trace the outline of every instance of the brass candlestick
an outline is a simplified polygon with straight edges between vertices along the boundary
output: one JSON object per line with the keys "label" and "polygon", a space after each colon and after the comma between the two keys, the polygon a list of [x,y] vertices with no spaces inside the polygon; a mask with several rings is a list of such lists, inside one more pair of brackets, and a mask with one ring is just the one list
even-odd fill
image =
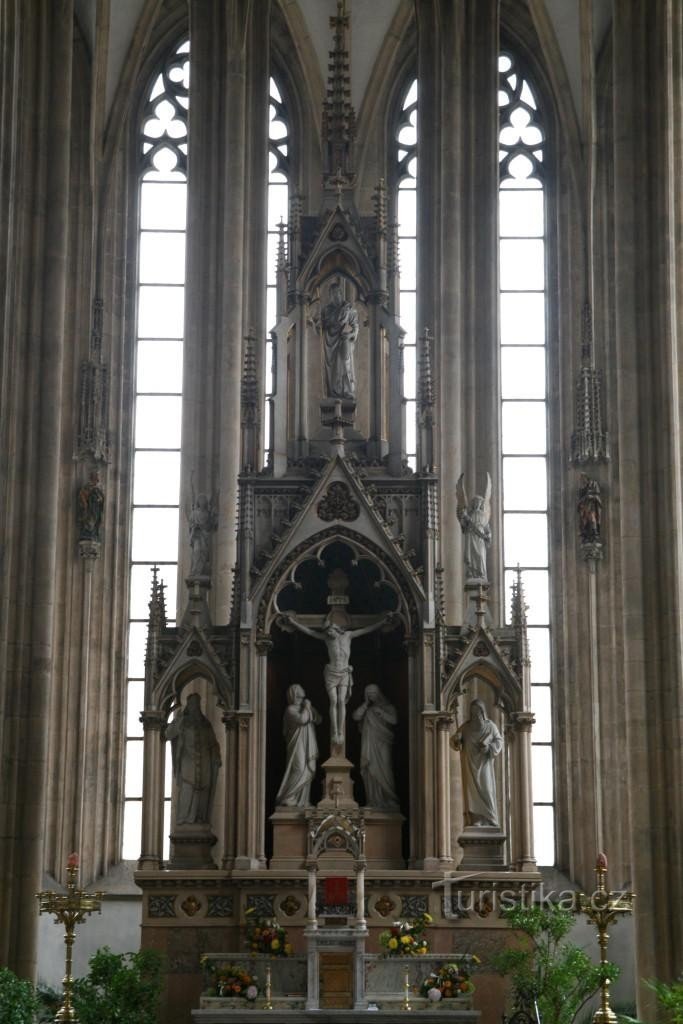
{"label": "brass candlestick", "polygon": [[[596,890],[590,897],[578,892],[575,897],[575,909],[583,914],[596,926],[600,952],[601,967],[607,964],[607,945],[609,937],[607,928],[619,915],[633,913],[634,893],[630,892],[615,893],[607,890],[606,882],[607,868],[607,857],[600,853],[596,863]],[[610,980],[606,976],[601,983],[601,1004],[592,1017],[594,1024],[617,1024],[617,1016],[611,1008],[609,998]]]}
{"label": "brass candlestick", "polygon": [[67,875],[66,894],[59,894],[52,891],[42,891],[36,894],[39,904],[39,913],[55,914],[55,922],[65,925],[65,975],[63,980],[64,996],[63,1001],[54,1019],[57,1024],[68,1022],[77,1024],[78,1018],[72,1004],[73,977],[72,972],[73,947],[75,939],[75,926],[83,921],[86,916],[95,912],[101,913],[101,902],[104,892],[88,893],[76,887],[76,878],[78,871],[78,855],[74,853],[69,856],[67,863]]}
{"label": "brass candlestick", "polygon": [[410,976],[409,967],[406,965],[404,972],[404,992],[403,1011],[412,1011],[413,1008],[410,1002],[410,982],[409,978]]}
{"label": "brass candlestick", "polygon": [[270,964],[267,964],[266,969],[265,992],[265,999],[264,1010],[273,1010],[273,1007],[271,999],[272,993],[271,972],[271,968]]}

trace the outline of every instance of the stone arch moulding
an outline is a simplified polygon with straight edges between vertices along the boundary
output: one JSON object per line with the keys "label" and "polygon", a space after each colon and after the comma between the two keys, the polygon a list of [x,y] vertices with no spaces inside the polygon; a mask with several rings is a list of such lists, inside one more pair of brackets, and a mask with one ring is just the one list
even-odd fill
{"label": "stone arch moulding", "polygon": [[380,574],[379,582],[383,583],[396,592],[398,603],[397,614],[405,629],[406,639],[415,639],[419,630],[418,596],[414,592],[413,582],[406,577],[400,566],[393,564],[385,551],[367,538],[347,528],[334,527],[313,535],[291,550],[273,570],[260,597],[256,622],[259,637],[265,639],[280,612],[277,605],[277,594],[288,584],[299,586],[295,578],[297,570],[303,562],[314,559],[322,565],[324,561],[323,555],[326,548],[337,542],[344,544],[350,548],[356,561],[366,559],[376,566]]}
{"label": "stone arch moulding", "polygon": [[205,633],[193,627],[182,644],[151,688],[151,701],[146,710],[156,709],[168,716],[174,703],[179,702],[182,691],[192,682],[201,679],[207,683],[219,708],[226,710],[232,707],[234,696],[233,682]]}

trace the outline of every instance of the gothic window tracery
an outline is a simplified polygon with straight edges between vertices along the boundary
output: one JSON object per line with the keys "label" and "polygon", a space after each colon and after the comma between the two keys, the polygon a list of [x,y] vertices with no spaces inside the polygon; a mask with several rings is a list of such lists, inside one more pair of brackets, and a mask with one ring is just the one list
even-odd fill
{"label": "gothic window tracery", "polygon": [[[189,96],[189,42],[185,41],[173,49],[150,88],[143,110],[139,139],[138,255],[134,446],[127,686],[126,758],[124,793],[123,859],[136,859],[140,850],[142,780],[142,727],[138,719],[144,702],[144,661],[152,564],[157,564],[166,587],[166,605],[171,625],[175,615],[179,517],[181,409],[184,318],[185,249],[187,170],[187,119]],[[165,794],[170,798],[170,779]],[[168,820],[169,801],[165,806]]]}
{"label": "gothic window tracery", "polygon": [[273,354],[273,343],[269,333],[276,323],[277,305],[277,274],[278,258],[285,254],[279,252],[280,245],[284,243],[284,231],[281,235],[280,225],[285,225],[288,219],[290,163],[290,139],[287,109],[275,78],[271,75],[269,94],[269,130],[268,134],[269,156],[267,231],[267,269],[265,371],[264,465],[268,465],[271,453],[272,437],[272,406],[275,387]]}
{"label": "gothic window tracery", "polygon": [[552,745],[547,456],[546,258],[544,132],[536,97],[515,56],[506,50],[499,57],[500,165],[499,216],[501,413],[502,431],[505,589],[510,596],[516,565],[521,566],[528,618],[532,681],[532,708],[537,719],[532,735],[532,770],[536,859],[541,865],[555,862],[553,761]]}
{"label": "gothic window tracery", "polygon": [[416,393],[417,371],[416,340],[417,333],[416,308],[417,215],[416,208],[418,159],[417,151],[418,129],[418,79],[413,79],[409,84],[402,102],[395,135],[396,178],[397,182],[396,202],[399,274],[399,304],[400,324],[405,333],[403,340],[403,399],[405,420],[406,456],[409,466],[414,470],[417,464],[416,411]]}

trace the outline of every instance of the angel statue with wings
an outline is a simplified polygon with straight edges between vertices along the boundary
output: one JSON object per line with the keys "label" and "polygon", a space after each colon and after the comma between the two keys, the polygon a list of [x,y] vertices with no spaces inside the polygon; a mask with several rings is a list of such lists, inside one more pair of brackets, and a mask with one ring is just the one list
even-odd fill
{"label": "angel statue with wings", "polygon": [[489,523],[490,518],[492,483],[488,472],[485,496],[474,495],[468,504],[464,483],[464,473],[461,473],[456,486],[457,514],[464,537],[464,558],[467,581],[488,581],[487,572],[487,547],[491,545],[492,535]]}

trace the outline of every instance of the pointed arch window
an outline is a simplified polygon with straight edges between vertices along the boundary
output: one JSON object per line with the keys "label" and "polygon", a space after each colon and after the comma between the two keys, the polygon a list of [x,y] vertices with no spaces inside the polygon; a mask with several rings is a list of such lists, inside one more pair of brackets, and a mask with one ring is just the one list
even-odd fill
{"label": "pointed arch window", "polygon": [[418,82],[415,77],[410,83],[402,100],[395,139],[397,189],[396,194],[396,213],[399,269],[398,306],[401,326],[405,334],[403,340],[402,380],[405,429],[406,458],[409,466],[415,471],[417,463],[417,427],[416,394],[417,372],[416,271],[417,249],[417,182],[418,160],[417,148],[418,132]]}
{"label": "pointed arch window", "polygon": [[515,56],[507,50],[499,57],[500,165],[499,220],[501,413],[502,424],[504,557],[506,594],[511,594],[515,568],[521,566],[528,615],[533,709],[537,720],[532,735],[532,769],[535,851],[539,865],[555,863],[555,844],[552,728],[551,647],[548,525],[546,295],[546,247],[544,161],[545,136],[536,97]]}
{"label": "pointed arch window", "polygon": [[275,387],[274,364],[274,346],[269,332],[275,326],[277,314],[277,269],[281,230],[288,219],[290,164],[290,146],[288,116],[281,90],[275,78],[271,75],[269,97],[269,167],[267,209],[267,269],[265,371],[264,466],[269,464],[272,450],[272,406]]}
{"label": "pointed arch window", "polygon": [[[187,117],[189,101],[189,41],[184,41],[171,52],[153,83],[146,100],[138,142],[139,166],[135,391],[128,660],[123,839],[123,859],[138,858],[140,850],[142,780],[142,726],[138,720],[144,704],[144,666],[151,565],[157,564],[166,587],[166,602],[172,624],[175,613],[178,548],[185,265],[185,238],[187,186]],[[166,782],[166,796],[170,799],[170,776]]]}

